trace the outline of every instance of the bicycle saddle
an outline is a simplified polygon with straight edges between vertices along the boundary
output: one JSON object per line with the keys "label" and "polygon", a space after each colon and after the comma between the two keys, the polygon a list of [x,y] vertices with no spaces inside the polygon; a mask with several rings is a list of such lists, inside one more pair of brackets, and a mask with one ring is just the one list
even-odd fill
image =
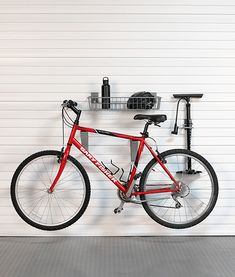
{"label": "bicycle saddle", "polygon": [[163,114],[152,115],[144,114],[138,114],[134,116],[134,120],[141,120],[146,119],[153,122],[154,123],[159,123],[163,122],[167,120],[167,116]]}

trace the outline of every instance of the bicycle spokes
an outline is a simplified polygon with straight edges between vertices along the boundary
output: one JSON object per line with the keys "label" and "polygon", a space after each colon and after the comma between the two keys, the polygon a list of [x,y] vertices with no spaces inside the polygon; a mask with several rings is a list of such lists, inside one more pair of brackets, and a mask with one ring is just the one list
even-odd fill
{"label": "bicycle spokes", "polygon": [[[213,172],[205,160],[201,158],[198,154],[192,155],[190,151],[184,150],[171,151],[165,155],[166,165],[168,169],[174,176],[180,186],[180,190],[170,193],[171,192],[152,195],[147,194],[142,197],[143,204],[149,214],[158,220],[164,225],[171,226],[179,226],[179,228],[183,228],[192,224],[203,218],[210,210],[216,199],[214,196],[216,187],[215,186],[216,179],[213,178]],[[145,191],[152,190],[155,188],[169,186],[169,178],[159,165],[158,163],[152,163],[152,165],[149,169],[142,187]],[[190,163],[192,167],[197,174],[193,174],[187,171],[188,161],[190,157]]]}
{"label": "bicycle spokes", "polygon": [[56,155],[48,155],[39,157],[33,160],[24,167],[19,178],[16,183],[17,194],[16,195],[17,202],[24,215],[37,224],[40,224],[44,226],[55,226],[64,224],[73,218],[77,214],[84,202],[85,192],[84,180],[79,170],[69,159],[52,193],[49,189],[58,171],[60,164]]}

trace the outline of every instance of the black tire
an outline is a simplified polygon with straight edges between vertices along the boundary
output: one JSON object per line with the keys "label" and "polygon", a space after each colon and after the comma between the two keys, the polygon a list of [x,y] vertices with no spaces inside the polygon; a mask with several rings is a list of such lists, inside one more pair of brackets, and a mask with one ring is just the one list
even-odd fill
{"label": "black tire", "polygon": [[[28,216],[26,214],[21,206],[22,204],[18,198],[18,193],[20,193],[20,189],[18,192],[18,181],[20,182],[21,175],[23,175],[25,168],[31,164],[34,160],[39,159],[44,157],[48,158],[57,159],[57,161],[60,156],[61,152],[52,150],[48,150],[46,151],[42,151],[34,154],[25,159],[18,167],[15,172],[12,179],[11,186],[11,197],[13,205],[20,217],[26,222],[32,226],[37,228],[43,230],[51,231],[58,230],[65,228],[69,226],[75,222],[82,216],[86,209],[88,205],[90,197],[90,182],[87,174],[85,170],[82,166],[76,159],[71,156],[68,157],[68,163],[71,163],[71,167],[75,167],[74,168],[81,178],[84,190],[83,197],[81,205],[78,210],[75,211],[74,215],[67,221],[60,224],[41,224],[38,222],[33,220]],[[30,183],[30,187],[34,187],[34,183]],[[54,196],[54,198],[61,200],[62,198]],[[43,193],[46,191],[45,188],[39,193]],[[62,209],[61,208],[58,203],[58,208]],[[40,183],[44,184],[44,180]],[[67,199],[65,201],[63,198],[64,204]],[[48,205],[50,206],[52,202]],[[68,185],[68,181],[66,181]],[[52,173],[53,175],[53,168]],[[49,202],[49,200],[46,201]]]}
{"label": "black tire", "polygon": [[[175,229],[179,229],[188,228],[193,226],[199,223],[205,219],[209,215],[213,209],[216,203],[218,196],[218,182],[216,174],[214,170],[207,160],[198,154],[192,151],[181,149],[175,149],[169,150],[161,153],[161,157],[166,161],[166,167],[167,165],[167,160],[176,155],[177,157],[181,155],[189,156],[196,159],[200,164],[204,166],[210,178],[212,190],[210,197],[210,201],[208,205],[200,216],[188,222],[187,219],[187,214],[185,210],[186,218],[186,222],[181,222],[175,223],[170,220],[169,221],[165,219],[164,220],[153,211],[153,203],[152,205],[147,202],[142,202],[143,207],[147,213],[153,220],[166,227]],[[147,165],[144,170],[141,177],[140,182],[139,190],[143,192],[146,190],[146,183],[151,170],[152,170],[157,163],[155,159],[152,159]],[[141,195],[140,198],[141,201],[145,201],[148,199],[148,195]],[[182,198],[186,198],[191,193],[190,189],[190,185],[184,185],[189,188],[186,196],[182,196]],[[184,172],[185,173],[180,173],[182,177],[185,176],[190,176]],[[169,197],[168,199],[172,201],[172,198]],[[149,199],[149,203],[151,201],[154,201]],[[194,181],[198,183],[198,180]],[[171,193],[168,193],[171,197]],[[159,200],[153,200],[157,202]],[[189,210],[191,207],[189,204]],[[162,208],[158,208],[159,211]],[[198,198],[194,198],[197,200]]]}

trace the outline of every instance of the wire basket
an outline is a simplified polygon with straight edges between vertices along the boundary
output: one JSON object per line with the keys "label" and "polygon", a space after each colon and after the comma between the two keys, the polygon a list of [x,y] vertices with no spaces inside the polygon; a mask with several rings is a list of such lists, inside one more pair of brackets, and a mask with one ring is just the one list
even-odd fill
{"label": "wire basket", "polygon": [[88,97],[89,109],[92,110],[124,110],[128,111],[135,110],[156,110],[160,108],[161,97],[156,96],[152,97],[136,97],[132,98],[131,102],[129,101],[128,103],[129,97],[96,97],[90,96]]}

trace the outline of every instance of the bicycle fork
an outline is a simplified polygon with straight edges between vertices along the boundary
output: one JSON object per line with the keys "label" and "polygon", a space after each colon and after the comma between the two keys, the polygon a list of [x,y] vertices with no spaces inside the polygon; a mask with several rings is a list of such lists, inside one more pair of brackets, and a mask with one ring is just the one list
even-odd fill
{"label": "bicycle fork", "polygon": [[60,164],[60,166],[56,176],[53,182],[48,190],[48,193],[52,193],[54,189],[54,188],[62,174],[67,162],[68,157],[70,152],[71,146],[72,145],[68,144],[64,152],[61,153],[62,158],[61,156],[58,160],[58,161]]}
{"label": "bicycle fork", "polygon": [[64,169],[66,165],[68,157],[70,153],[71,148],[73,141],[74,138],[76,133],[76,129],[75,124],[74,124],[73,128],[72,128],[68,142],[64,152],[63,151],[63,147],[61,152],[62,159],[60,156],[59,163],[60,161],[60,166],[57,174],[52,184],[48,190],[48,193],[52,193],[54,189],[54,188],[63,172]]}

